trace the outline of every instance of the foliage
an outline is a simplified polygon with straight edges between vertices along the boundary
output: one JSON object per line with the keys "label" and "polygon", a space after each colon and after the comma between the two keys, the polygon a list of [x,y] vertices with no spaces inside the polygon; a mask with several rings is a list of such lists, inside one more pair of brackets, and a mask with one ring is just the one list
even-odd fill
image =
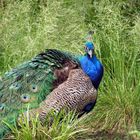
{"label": "foliage", "polygon": [[[17,1],[9,2],[6,7],[2,8],[0,12],[1,12],[1,49],[1,53],[0,57],[2,61],[1,62],[1,73],[6,70],[10,69],[19,63],[31,58],[36,54],[42,51],[46,48],[54,48],[66,50],[75,52],[79,47],[82,43],[82,39],[85,34],[86,30],[84,22],[84,16],[81,15],[84,13],[84,5],[82,1],[77,2],[73,3],[69,1],[62,1],[64,0],[56,1],[50,1],[52,0],[47,1],[47,6],[37,0],[26,0],[22,1],[18,0]],[[76,18],[79,17],[79,19]]]}
{"label": "foliage", "polygon": [[79,126],[78,125],[80,121],[79,119],[78,121],[76,114],[75,116],[75,112],[70,112],[67,114],[64,110],[60,111],[62,112],[56,113],[53,111],[49,113],[46,117],[46,121],[42,125],[39,119],[38,115],[36,115],[36,118],[30,118],[30,120],[27,116],[27,118],[23,117],[23,119],[18,121],[18,126],[19,127],[15,126],[14,127],[6,123],[12,131],[14,133],[8,138],[13,138],[17,140],[28,140],[37,139],[41,139],[46,140],[44,139],[50,140],[54,139],[55,140],[62,140],[74,139],[75,135],[78,134],[84,134],[87,130]]}
{"label": "foliage", "polygon": [[[72,0],[55,0],[51,1],[39,0],[13,0],[11,1],[7,0],[1,6],[0,15],[1,13],[1,35],[0,58],[0,72],[1,74],[18,64],[33,57],[33,56],[46,48],[55,48],[73,52],[78,54],[82,53],[82,46],[84,42],[84,38],[88,30],[92,29],[96,32],[93,39],[95,44],[97,56],[101,59],[104,65],[105,72],[104,77],[99,90],[99,94],[97,104],[94,110],[89,115],[85,116],[77,126],[88,128],[88,133],[82,135],[85,139],[89,138],[106,139],[110,138],[114,139],[118,137],[120,139],[127,139],[134,136],[136,131],[139,136],[140,122],[139,118],[140,112],[139,108],[140,104],[140,53],[140,14],[139,16],[140,11],[139,0],[121,0],[117,1],[113,0],[88,0],[84,1],[80,0],[76,1]],[[43,132],[48,135],[47,128],[42,127]],[[62,131],[61,135],[50,136],[51,138],[60,137],[64,134]]]}

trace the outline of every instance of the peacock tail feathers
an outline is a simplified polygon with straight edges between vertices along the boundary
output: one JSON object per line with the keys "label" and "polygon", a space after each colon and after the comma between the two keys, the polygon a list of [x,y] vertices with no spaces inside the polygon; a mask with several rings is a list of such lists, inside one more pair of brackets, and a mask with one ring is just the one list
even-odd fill
{"label": "peacock tail feathers", "polygon": [[46,51],[41,53],[35,57],[31,60],[20,65],[16,68],[11,70],[11,71],[5,73],[5,74],[0,80],[0,138],[2,138],[8,130],[8,128],[3,121],[8,123],[9,124],[15,124],[18,115],[26,110],[29,105],[30,109],[34,108],[37,108],[39,105],[53,89],[53,82],[57,79],[54,75],[54,71],[57,69],[61,69],[62,68],[69,63],[74,63],[78,66],[79,66],[79,62],[77,58],[72,55],[56,50],[51,49],[47,49]]}

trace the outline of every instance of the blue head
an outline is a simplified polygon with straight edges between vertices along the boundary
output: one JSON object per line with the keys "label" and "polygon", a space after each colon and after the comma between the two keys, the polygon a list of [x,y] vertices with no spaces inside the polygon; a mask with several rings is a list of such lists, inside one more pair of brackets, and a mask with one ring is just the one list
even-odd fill
{"label": "blue head", "polygon": [[103,66],[101,62],[97,59],[96,55],[94,55],[94,44],[91,42],[86,42],[85,45],[85,50],[87,55],[83,56],[80,60],[81,67],[85,73],[89,76],[95,88],[98,89],[100,83],[103,76]]}
{"label": "blue head", "polygon": [[87,56],[88,54],[91,59],[93,57],[94,49],[94,44],[91,42],[86,42],[85,45],[85,50],[87,54]]}

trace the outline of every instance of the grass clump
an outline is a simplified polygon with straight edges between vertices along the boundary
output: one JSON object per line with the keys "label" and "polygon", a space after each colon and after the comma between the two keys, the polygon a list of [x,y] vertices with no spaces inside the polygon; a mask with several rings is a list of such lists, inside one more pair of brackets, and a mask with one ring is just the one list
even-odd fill
{"label": "grass clump", "polygon": [[62,111],[58,113],[54,113],[54,111],[52,111],[46,116],[46,120],[42,125],[37,114],[36,118],[30,118],[30,120],[29,121],[28,115],[21,120],[21,118],[18,122],[18,126],[19,127],[15,126],[14,127],[8,124],[7,124],[12,131],[13,135],[12,133],[9,137],[10,138],[18,140],[28,140],[37,139],[46,140],[44,139],[51,140],[62,140],[75,139],[76,135],[80,135],[85,133],[88,130],[79,126],[81,125],[78,125],[80,122],[77,117],[75,113],[76,112],[72,112],[66,113],[63,109]]}
{"label": "grass clump", "polygon": [[[84,41],[85,34],[86,36],[87,31],[91,29],[95,31],[94,39],[96,53],[97,55],[103,63],[105,71],[103,80],[100,87],[99,92],[98,100],[95,108],[89,115],[84,117],[79,124],[75,125],[78,128],[77,125],[88,129],[88,133],[84,134],[80,139],[124,139],[135,138],[135,134],[139,135],[140,123],[140,112],[139,108],[140,104],[140,49],[140,15],[139,0],[130,1],[132,0],[121,0],[117,1],[113,0],[88,0],[85,2],[81,0],[78,1],[68,0],[53,1],[49,0],[47,2],[42,0],[11,0],[13,1],[6,0],[0,11],[1,17],[1,33],[0,62],[0,74],[1,74],[22,62],[33,57],[33,56],[46,48],[53,48],[70,51],[80,55]],[[62,137],[65,132],[56,128],[49,128],[39,126],[43,132],[50,136],[53,140],[53,136],[48,131],[53,131],[58,130],[55,134],[55,138],[57,137],[62,139],[66,139]],[[79,129],[70,131],[73,133]],[[66,123],[63,128],[68,126]],[[39,133],[44,136],[42,132]],[[32,130],[28,131],[31,133]]]}
{"label": "grass clump", "polygon": [[[105,68],[105,73],[103,81],[99,91],[99,95],[97,105],[94,111],[93,116],[89,119],[92,124],[93,132],[98,131],[104,130],[110,133],[115,134],[113,133],[127,134],[130,130],[137,129],[137,125],[139,121],[139,103],[140,95],[139,97],[140,87],[140,66],[138,60],[140,51],[138,35],[136,35],[140,26],[139,21],[137,15],[133,20],[125,16],[122,7],[126,4],[124,1],[120,2],[114,1],[102,1],[98,2],[94,0],[92,6],[91,11],[89,11],[90,15],[96,15],[92,18],[87,15],[87,22],[92,23],[92,25],[96,30],[97,32],[95,37],[95,41],[97,46],[97,50],[101,57]],[[133,15],[136,15],[135,11]]]}
{"label": "grass clump", "polygon": [[0,57],[1,61],[0,62],[1,67],[0,68],[1,73],[5,72],[5,70],[8,70],[20,63],[27,60],[32,58],[35,55],[43,51],[47,48],[54,48],[62,50],[66,50],[76,52],[78,52],[79,45],[82,44],[82,39],[85,34],[86,30],[84,22],[84,16],[81,15],[85,10],[82,0],[72,3],[74,2],[59,0],[61,1],[54,1],[48,0],[45,5],[43,2],[35,0],[25,0],[23,1],[17,0],[11,2],[9,1],[7,2],[7,6],[2,8],[0,12],[1,14],[1,47]]}

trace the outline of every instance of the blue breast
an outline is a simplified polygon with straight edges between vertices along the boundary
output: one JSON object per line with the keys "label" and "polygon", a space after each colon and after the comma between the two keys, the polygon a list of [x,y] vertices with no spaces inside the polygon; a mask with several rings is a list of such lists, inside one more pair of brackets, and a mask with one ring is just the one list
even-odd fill
{"label": "blue breast", "polygon": [[98,89],[100,83],[103,76],[103,70],[104,72],[103,66],[100,61],[99,61],[95,55],[91,58],[87,55],[83,56],[80,60],[81,67],[85,73],[89,76],[95,88]]}

